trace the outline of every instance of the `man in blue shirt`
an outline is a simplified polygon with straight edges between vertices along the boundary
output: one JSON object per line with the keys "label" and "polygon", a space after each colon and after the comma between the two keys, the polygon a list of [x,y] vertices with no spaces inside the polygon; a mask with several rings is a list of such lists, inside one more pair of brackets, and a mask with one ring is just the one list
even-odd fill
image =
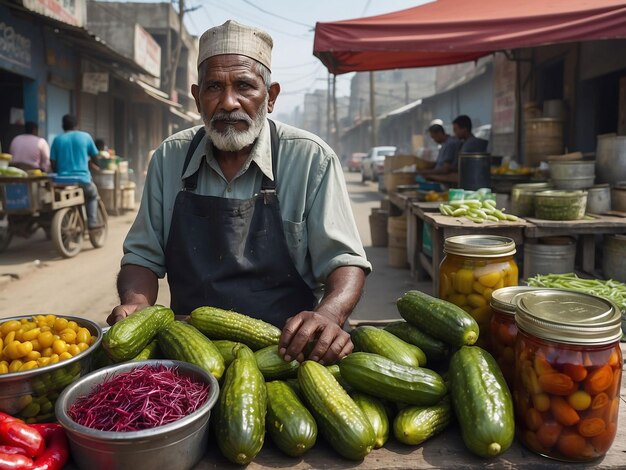
{"label": "man in blue shirt", "polygon": [[87,133],[76,129],[77,122],[75,117],[71,115],[65,115],[62,119],[62,125],[64,133],[56,137],[52,144],[50,157],[52,168],[59,176],[76,180],[84,190],[89,230],[101,228],[97,218],[97,204],[98,194],[97,189],[92,180],[90,169],[99,170],[93,159],[99,154],[92,137]]}
{"label": "man in blue shirt", "polygon": [[431,125],[428,130],[431,137],[440,147],[437,158],[433,168],[419,171],[424,175],[433,174],[444,174],[453,173],[457,171],[460,142],[455,138],[446,133],[444,127],[440,124],[436,123]]}

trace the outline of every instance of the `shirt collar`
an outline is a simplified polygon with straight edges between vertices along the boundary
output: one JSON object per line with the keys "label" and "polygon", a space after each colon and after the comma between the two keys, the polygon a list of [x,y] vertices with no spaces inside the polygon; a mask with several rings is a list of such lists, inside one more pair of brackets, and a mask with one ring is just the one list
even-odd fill
{"label": "shirt collar", "polygon": [[[262,129],[252,148],[249,159],[244,165],[242,172],[247,170],[251,162],[255,163],[264,175],[273,181],[274,177],[272,167],[271,144],[269,124],[266,120]],[[187,178],[197,172],[203,159],[209,164],[214,157],[208,136],[205,135],[197,147],[187,168],[183,175],[183,179]]]}

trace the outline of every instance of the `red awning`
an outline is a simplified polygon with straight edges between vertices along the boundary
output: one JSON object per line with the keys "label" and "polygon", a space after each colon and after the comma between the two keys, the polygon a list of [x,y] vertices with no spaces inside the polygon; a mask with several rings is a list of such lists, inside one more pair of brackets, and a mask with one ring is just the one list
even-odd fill
{"label": "red awning", "polygon": [[495,51],[558,43],[626,37],[626,0],[440,0],[424,5],[383,15],[336,22],[316,23],[314,53],[332,73],[339,74],[349,72],[444,65],[474,60]]}

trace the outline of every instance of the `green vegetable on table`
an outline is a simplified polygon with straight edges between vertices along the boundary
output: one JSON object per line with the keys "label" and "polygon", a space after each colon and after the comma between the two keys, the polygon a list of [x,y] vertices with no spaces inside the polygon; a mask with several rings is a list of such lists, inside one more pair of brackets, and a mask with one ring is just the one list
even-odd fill
{"label": "green vegetable on table", "polygon": [[505,209],[497,209],[495,200],[486,200],[470,199],[468,200],[454,200],[447,204],[440,204],[439,209],[441,214],[453,217],[461,217],[472,221],[476,223],[508,221],[517,221],[519,217],[509,214],[504,214]]}
{"label": "green vegetable on table", "polygon": [[557,288],[582,292],[595,295],[609,299],[619,306],[622,312],[626,312],[626,284],[613,280],[586,279],[580,278],[575,273],[568,273],[564,274],[557,274],[539,275],[527,279],[528,285],[534,287]]}

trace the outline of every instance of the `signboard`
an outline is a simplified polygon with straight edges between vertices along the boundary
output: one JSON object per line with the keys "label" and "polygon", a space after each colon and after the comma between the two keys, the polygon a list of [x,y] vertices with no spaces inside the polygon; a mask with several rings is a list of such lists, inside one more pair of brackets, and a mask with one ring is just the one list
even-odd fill
{"label": "signboard", "polygon": [[157,77],[160,77],[161,64],[161,48],[151,35],[140,26],[141,25],[135,24],[134,45],[134,55],[133,60],[139,65],[151,74]]}
{"label": "signboard", "polygon": [[515,62],[508,60],[506,56],[502,53],[496,53],[494,59],[493,101],[492,120],[492,133],[502,134],[515,132],[516,96],[515,98],[516,77],[516,66]]}
{"label": "signboard", "polygon": [[104,93],[108,92],[109,84],[109,73],[102,73],[84,72],[82,79],[82,91],[93,94]]}
{"label": "signboard", "polygon": [[16,210],[30,209],[29,191],[27,183],[8,183],[4,184],[5,192],[5,211]]}
{"label": "signboard", "polygon": [[19,67],[30,69],[32,61],[32,44],[30,39],[17,32],[13,26],[9,25],[4,22],[0,21],[0,61],[3,60]]}
{"label": "signboard", "polygon": [[86,24],[86,9],[85,0],[22,0],[23,6],[28,9],[39,14],[44,15],[73,26],[82,27]]}

